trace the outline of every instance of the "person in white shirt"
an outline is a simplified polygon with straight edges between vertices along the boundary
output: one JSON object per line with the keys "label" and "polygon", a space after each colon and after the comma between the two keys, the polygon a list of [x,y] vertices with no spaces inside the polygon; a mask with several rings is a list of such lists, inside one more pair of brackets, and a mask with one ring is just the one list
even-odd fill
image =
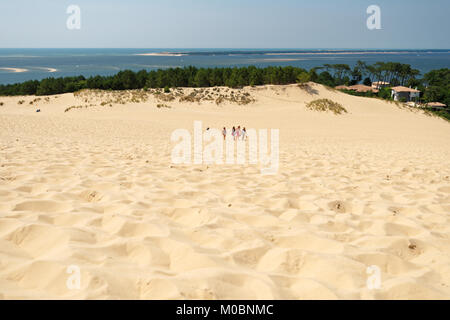
{"label": "person in white shirt", "polygon": [[245,141],[246,139],[247,131],[246,133],[246,129],[245,126],[242,130],[241,134],[242,136],[242,140]]}

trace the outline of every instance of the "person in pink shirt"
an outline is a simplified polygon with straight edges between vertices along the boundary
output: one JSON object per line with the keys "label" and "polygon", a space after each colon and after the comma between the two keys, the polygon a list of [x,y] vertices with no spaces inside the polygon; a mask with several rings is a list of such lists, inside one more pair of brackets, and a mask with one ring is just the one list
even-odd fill
{"label": "person in pink shirt", "polygon": [[236,131],[235,139],[238,140],[239,140],[239,138],[241,134],[241,128],[239,125]]}

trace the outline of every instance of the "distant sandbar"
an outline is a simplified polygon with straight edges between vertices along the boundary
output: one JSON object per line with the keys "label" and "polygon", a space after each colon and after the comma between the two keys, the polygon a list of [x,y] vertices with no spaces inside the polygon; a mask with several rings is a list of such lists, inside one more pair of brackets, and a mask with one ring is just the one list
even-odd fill
{"label": "distant sandbar", "polygon": [[0,70],[11,71],[9,72],[16,73],[21,73],[29,71],[27,70],[29,69],[17,68],[10,68],[0,67]]}
{"label": "distant sandbar", "polygon": [[45,70],[49,72],[49,73],[53,73],[59,71],[55,68],[43,67],[39,67],[39,69]]}
{"label": "distant sandbar", "polygon": [[141,56],[152,56],[169,57],[176,57],[185,56],[186,54],[179,53],[161,52],[159,53],[148,53],[136,54],[134,55]]}

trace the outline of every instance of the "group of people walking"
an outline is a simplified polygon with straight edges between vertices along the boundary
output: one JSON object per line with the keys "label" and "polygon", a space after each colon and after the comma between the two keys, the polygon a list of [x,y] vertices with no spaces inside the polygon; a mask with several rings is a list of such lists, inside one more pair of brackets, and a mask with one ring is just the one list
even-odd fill
{"label": "group of people walking", "polygon": [[[233,126],[231,133],[232,136],[234,140],[241,140],[245,141],[247,137],[247,132],[245,127],[244,126],[241,130],[241,126],[238,126],[237,128]],[[225,140],[227,136],[227,129],[224,127],[222,132],[224,139]]]}

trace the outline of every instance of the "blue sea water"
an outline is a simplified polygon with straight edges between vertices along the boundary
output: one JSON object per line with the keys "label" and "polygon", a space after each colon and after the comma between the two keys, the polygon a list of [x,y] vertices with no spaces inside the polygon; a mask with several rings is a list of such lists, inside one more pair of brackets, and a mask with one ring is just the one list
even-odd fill
{"label": "blue sea water", "polygon": [[[360,59],[370,64],[380,61],[389,61],[409,64],[423,74],[431,70],[450,67],[450,50],[330,50],[256,49],[0,49],[0,84],[14,83],[50,77],[58,77],[82,75],[86,77],[97,75],[112,75],[122,70],[129,69],[136,71],[144,69],[149,70],[188,66],[192,65],[198,67],[226,67],[255,65],[259,67],[274,66],[293,66],[308,69],[326,64],[344,63],[352,66]],[[141,55],[149,53],[170,53],[162,55]],[[23,72],[15,72],[10,69],[22,69]]]}

